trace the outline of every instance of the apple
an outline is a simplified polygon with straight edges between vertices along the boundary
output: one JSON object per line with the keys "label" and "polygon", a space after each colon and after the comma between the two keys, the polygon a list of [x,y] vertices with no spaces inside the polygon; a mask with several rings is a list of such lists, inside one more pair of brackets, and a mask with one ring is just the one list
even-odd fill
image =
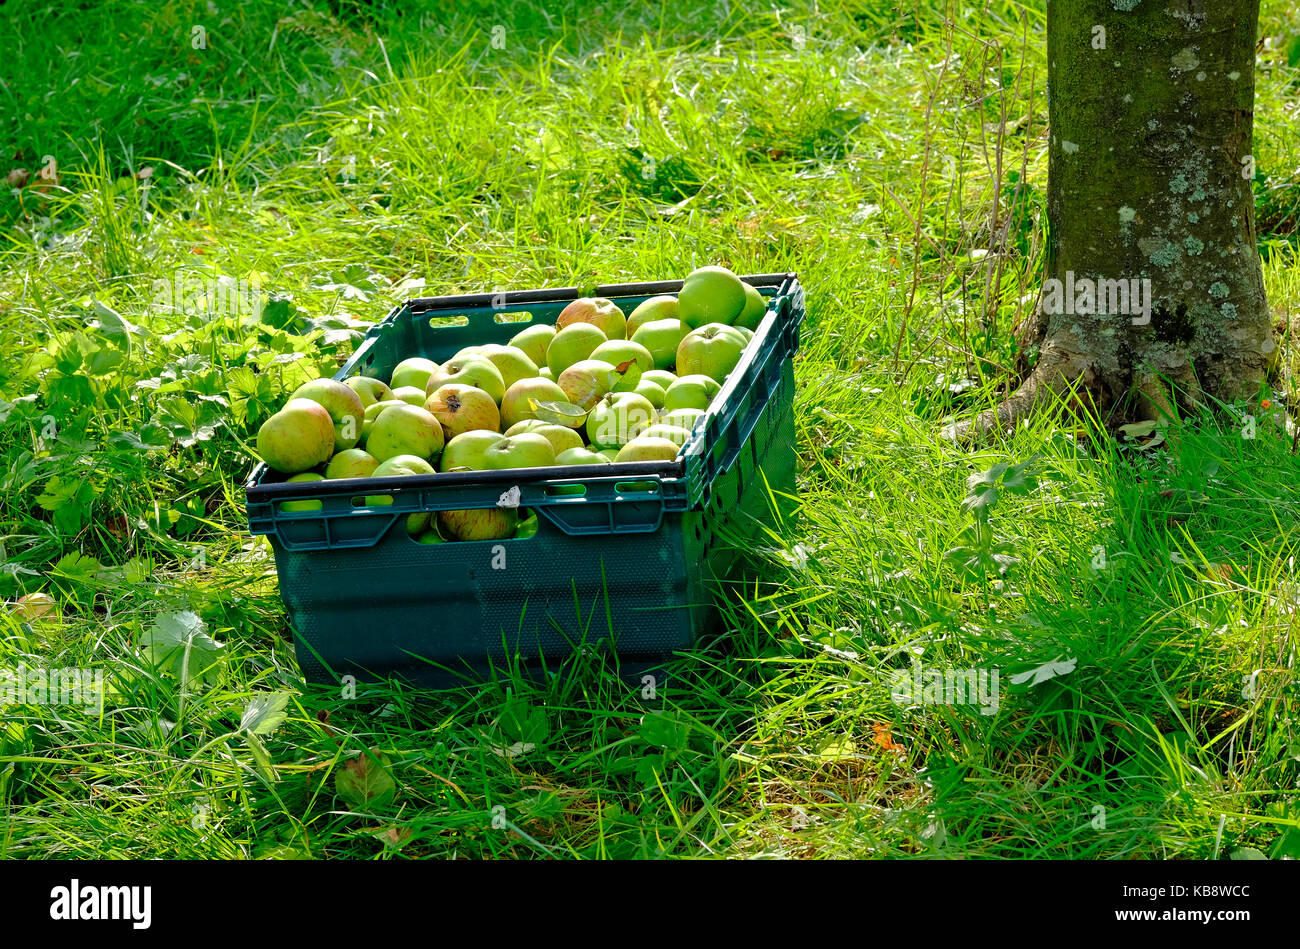
{"label": "apple", "polygon": [[666,394],[665,389],[656,383],[643,378],[637,385],[634,391],[648,399],[657,411],[664,407],[664,401]]}
{"label": "apple", "polygon": [[679,318],[693,329],[711,323],[731,324],[739,317],[746,304],[744,284],[731,270],[718,266],[706,266],[697,269],[687,276],[678,295]]}
{"label": "apple", "polygon": [[444,384],[451,383],[475,386],[487,392],[495,402],[499,404],[507,388],[500,372],[488,358],[482,355],[455,357],[430,376],[425,387],[425,394],[430,395]]}
{"label": "apple", "polygon": [[503,380],[503,391],[519,379],[535,377],[539,371],[538,364],[518,348],[512,346],[492,344],[464,348],[455,358],[466,356],[485,358],[496,367]]}
{"label": "apple", "polygon": [[504,433],[507,437],[524,433],[533,433],[542,435],[550,442],[557,456],[568,449],[583,447],[582,438],[574,429],[536,419],[527,419],[510,426]]}
{"label": "apple", "polygon": [[526,328],[516,335],[509,341],[509,345],[521,350],[538,366],[544,366],[546,362],[546,354],[549,343],[556,333],[555,327],[548,324],[537,324]]}
{"label": "apple", "polygon": [[325,471],[325,479],[332,479],[361,478],[370,477],[378,466],[379,461],[363,449],[357,448],[352,448],[338,452],[330,460]]}
{"label": "apple", "polygon": [[745,336],[746,346],[752,340],[755,334],[755,331],[746,327],[737,326],[732,328]]}
{"label": "apple", "polygon": [[400,387],[409,386],[424,389],[430,376],[440,368],[436,362],[422,357],[410,357],[399,362],[395,367],[391,376],[390,385],[394,390]]}
{"label": "apple", "polygon": [[557,337],[566,327],[579,323],[586,323],[598,327],[608,339],[626,339],[626,319],[621,309],[609,299],[584,297],[575,300],[566,305],[557,317],[556,321]]}
{"label": "apple", "polygon": [[438,419],[442,427],[445,438],[449,439],[469,430],[499,429],[500,424],[500,414],[496,403],[488,392],[474,386],[456,383],[447,383],[437,388],[424,403],[424,408]]}
{"label": "apple", "polygon": [[682,408],[707,409],[712,400],[718,393],[721,387],[720,383],[711,377],[703,374],[683,375],[667,389],[662,408],[669,412]]}
{"label": "apple", "polygon": [[508,427],[522,420],[539,418],[536,406],[542,402],[558,402],[563,403],[568,401],[566,394],[555,382],[539,377],[518,381],[506,392],[500,404],[502,423]]}
{"label": "apple", "polygon": [[577,322],[559,330],[547,349],[547,366],[557,378],[567,368],[578,361],[587,359],[595,348],[608,339],[604,332],[592,324],[584,322]]}
{"label": "apple", "polygon": [[663,438],[672,441],[680,447],[691,437],[691,431],[682,427],[666,423],[658,422],[647,427],[638,437]]}
{"label": "apple", "polygon": [[617,462],[673,461],[681,448],[670,439],[650,437],[640,435],[630,441],[621,448],[616,457]]}
{"label": "apple", "polygon": [[[282,502],[278,505],[280,510],[286,512],[309,512],[322,510],[323,504],[318,500],[299,500]],[[310,472],[304,472],[292,476],[287,479],[287,483],[308,482],[318,482],[325,479],[319,474]]]}
{"label": "apple", "polygon": [[594,445],[602,448],[617,447],[624,445],[652,423],[655,417],[654,407],[645,397],[633,392],[612,392],[598,401],[589,414],[587,421],[588,440]]}
{"label": "apple", "polygon": [[335,433],[334,451],[339,451],[353,447],[359,442],[364,415],[364,408],[360,396],[351,388],[333,379],[321,378],[303,384],[293,393],[292,398],[304,398],[317,402],[331,415]]}
{"label": "apple", "polygon": [[520,520],[512,536],[515,539],[524,539],[535,536],[539,528],[540,524],[538,516],[535,512]]}
{"label": "apple", "polygon": [[355,391],[361,400],[364,408],[381,401],[393,398],[390,387],[381,380],[365,376],[353,376],[342,383]]}
{"label": "apple", "polygon": [[597,449],[595,452],[605,458],[608,462],[613,463],[616,459],[620,448],[616,447],[601,449]]}
{"label": "apple", "polygon": [[633,340],[612,339],[598,345],[588,358],[596,360],[602,360],[614,366],[618,366],[629,361],[634,361],[642,373],[654,370],[654,357],[644,345]]}
{"label": "apple", "polygon": [[411,455],[424,459],[435,459],[444,444],[444,435],[442,427],[437,418],[423,408],[411,405],[395,405],[384,409],[375,419],[366,443],[366,450],[380,462],[399,455]]}
{"label": "apple", "polygon": [[[396,455],[385,460],[375,468],[372,477],[388,477],[433,474],[435,469],[423,458],[413,455]],[[412,536],[422,533],[428,526],[430,519],[429,512],[416,512],[405,517],[405,527]],[[384,506],[393,504],[393,497],[389,495],[367,495],[364,500],[368,506]]]}
{"label": "apple", "polygon": [[652,382],[658,385],[666,391],[669,386],[678,379],[677,374],[672,371],[657,369],[642,373],[642,380]]}
{"label": "apple", "polygon": [[697,424],[705,415],[705,411],[697,409],[684,408],[658,414],[658,422],[683,428],[693,432]]}
{"label": "apple", "polygon": [[413,386],[401,386],[393,390],[393,394],[396,399],[410,405],[420,407],[424,406],[427,396],[424,390]]}
{"label": "apple", "polygon": [[400,399],[388,399],[368,406],[365,411],[361,437],[361,441],[364,445],[373,427],[374,419],[386,408],[393,405],[405,405],[410,404]]}
{"label": "apple", "polygon": [[438,525],[444,534],[461,541],[497,540],[509,537],[513,534],[518,523],[518,516],[515,510],[507,508],[487,508],[483,509],[443,511],[438,514]]}
{"label": "apple", "polygon": [[746,300],[743,309],[733,322],[734,326],[752,331],[756,330],[767,311],[767,301],[759,291],[749,284],[742,281]]}
{"label": "apple", "polygon": [[547,366],[542,366],[539,370],[538,376],[554,382],[555,377],[553,371]]}
{"label": "apple", "polygon": [[641,324],[633,334],[632,341],[639,344],[652,354],[655,370],[664,370],[675,364],[679,345],[690,331],[690,327],[680,320],[662,320]]}
{"label": "apple", "polygon": [[[605,361],[592,358],[579,361],[565,369],[558,377],[557,384],[564,393],[567,401],[588,411],[602,397],[624,380],[625,375],[618,372],[613,365]],[[634,365],[628,368],[639,378],[639,372]]]}
{"label": "apple", "polygon": [[459,434],[448,441],[442,453],[439,467],[442,472],[457,470],[484,470],[488,468],[486,457],[486,450],[504,438],[499,432],[488,430],[472,430]]}
{"label": "apple", "polygon": [[678,348],[676,358],[676,370],[680,376],[699,374],[708,376],[721,383],[738,363],[746,345],[744,336],[732,327],[716,323],[711,323],[693,330],[683,338]]}
{"label": "apple", "polygon": [[669,319],[679,319],[678,304],[676,297],[669,295],[661,295],[648,298],[636,307],[627,318],[626,333],[630,340],[636,329],[645,323]]}
{"label": "apple", "polygon": [[437,544],[446,542],[437,529],[436,522],[430,526],[430,528],[421,533],[416,537],[416,541],[421,544]]}
{"label": "apple", "polygon": [[555,462],[557,466],[568,465],[604,464],[610,463],[611,459],[597,452],[582,446],[568,449],[558,454]]}
{"label": "apple", "polygon": [[527,432],[503,438],[486,448],[484,454],[487,467],[494,470],[521,468],[549,467],[555,464],[556,452],[550,441],[544,435]]}
{"label": "apple", "polygon": [[328,411],[314,400],[294,398],[289,400],[283,408],[265,421],[259,429],[256,440],[257,452],[272,469],[288,474],[303,472],[327,461],[333,453],[335,440],[334,423]]}

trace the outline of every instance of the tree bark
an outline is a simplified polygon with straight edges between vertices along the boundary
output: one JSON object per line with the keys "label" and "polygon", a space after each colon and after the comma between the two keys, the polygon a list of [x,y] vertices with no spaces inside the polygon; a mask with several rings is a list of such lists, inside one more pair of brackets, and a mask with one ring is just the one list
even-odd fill
{"label": "tree bark", "polygon": [[[959,437],[1014,423],[1045,399],[1075,383],[1102,409],[1114,408],[1131,392],[1142,415],[1154,419],[1208,395],[1226,402],[1257,397],[1273,343],[1254,222],[1252,142],[1255,50],[1259,0],[1047,0],[1047,30],[1050,143],[1047,198],[1049,233],[1045,281],[1035,324],[1041,333],[1039,362],[1017,391],[997,408],[949,431]],[[1122,303],[1119,285],[1102,281],[1125,281],[1129,313],[1112,312]],[[1147,286],[1146,312],[1133,304]]]}

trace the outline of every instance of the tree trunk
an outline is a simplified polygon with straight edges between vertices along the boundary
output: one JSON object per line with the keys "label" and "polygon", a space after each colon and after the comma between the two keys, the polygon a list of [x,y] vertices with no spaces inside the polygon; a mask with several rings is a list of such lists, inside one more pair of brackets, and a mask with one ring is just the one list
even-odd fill
{"label": "tree trunk", "polygon": [[1228,402],[1257,397],[1273,342],[1254,224],[1252,140],[1255,48],[1259,0],[1047,0],[1048,95],[1050,128],[1047,273],[1035,323],[1041,355],[1034,371],[1005,403],[953,432],[960,435],[1014,423],[1048,395],[1077,382],[1101,408],[1113,408],[1127,393],[1137,394],[1140,413],[1151,419],[1173,412],[1172,391],[1185,404],[1195,404],[1203,394]]}

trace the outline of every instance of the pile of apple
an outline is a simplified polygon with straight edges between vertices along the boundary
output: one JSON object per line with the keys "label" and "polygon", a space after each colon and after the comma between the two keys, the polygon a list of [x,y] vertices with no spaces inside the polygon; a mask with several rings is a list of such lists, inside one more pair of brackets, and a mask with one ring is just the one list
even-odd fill
{"label": "pile of apple", "polygon": [[[358,375],[341,382],[324,378],[305,383],[257,432],[257,450],[265,462],[294,482],[484,470],[675,459],[737,363],[767,309],[763,296],[727,269],[710,265],[691,272],[678,295],[651,296],[627,315],[608,298],[580,298],[566,305],[553,325],[533,324],[506,344],[468,346],[440,365],[422,356],[405,359],[394,368],[389,382]],[[406,529],[421,542],[498,539],[535,532],[537,521],[506,508],[440,512],[435,522],[427,512],[407,516]],[[284,510],[320,510],[320,501],[283,502]],[[368,505],[392,504],[391,496],[366,497]]]}

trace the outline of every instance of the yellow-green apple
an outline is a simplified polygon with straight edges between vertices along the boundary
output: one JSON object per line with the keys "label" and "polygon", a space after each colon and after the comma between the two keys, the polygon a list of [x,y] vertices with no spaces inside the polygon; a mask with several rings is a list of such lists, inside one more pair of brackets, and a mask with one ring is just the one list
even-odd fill
{"label": "yellow-green apple", "polygon": [[[390,477],[432,474],[435,469],[423,458],[413,455],[396,455],[381,462],[374,470],[372,477]],[[405,526],[409,534],[418,535],[426,529],[430,520],[429,512],[417,512],[406,516]],[[386,506],[393,504],[393,497],[389,495],[367,495],[364,500],[368,506]]]}
{"label": "yellow-green apple", "polygon": [[537,324],[524,329],[510,340],[509,345],[517,348],[524,352],[532,361],[536,365],[540,367],[546,365],[546,353],[550,340],[554,338],[556,331],[554,326],[547,324]]}
{"label": "yellow-green apple", "polygon": [[635,330],[645,323],[668,319],[679,319],[678,304],[676,297],[669,295],[660,295],[648,298],[636,307],[627,318],[626,333],[628,338],[632,338]]}
{"label": "yellow-green apple", "polygon": [[[322,502],[317,500],[282,501],[279,506],[280,510],[286,512],[307,512],[318,511],[322,509]],[[304,472],[292,476],[287,479],[288,483],[309,482],[318,482],[325,479],[319,474],[310,472]]]}
{"label": "yellow-green apple", "polygon": [[374,420],[384,409],[393,405],[401,405],[410,404],[402,400],[392,398],[372,404],[365,409],[361,440],[363,445],[368,438],[373,425]]}
{"label": "yellow-green apple", "polygon": [[550,402],[566,403],[568,399],[565,393],[555,382],[539,377],[521,380],[510,387],[500,404],[502,423],[508,427],[522,420],[540,418],[538,407],[541,403]]}
{"label": "yellow-green apple", "polygon": [[664,371],[675,363],[678,348],[681,342],[691,330],[683,321],[670,319],[643,323],[633,334],[632,341],[638,343],[651,353],[655,369]]}
{"label": "yellow-green apple", "polygon": [[710,377],[721,383],[737,364],[746,345],[745,336],[732,327],[716,323],[711,323],[693,330],[683,338],[678,348],[676,358],[676,370],[679,376],[702,374]]}
{"label": "yellow-green apple", "polygon": [[[666,391],[671,384],[677,380],[678,376],[673,372],[667,370],[656,369],[642,373],[642,380],[655,383]],[[674,349],[674,359],[675,357],[675,347]]]}
{"label": "yellow-green apple", "polygon": [[683,428],[689,431],[693,431],[698,422],[705,416],[706,412],[698,409],[683,408],[659,413],[658,422]]}
{"label": "yellow-green apple", "polygon": [[412,386],[400,386],[393,390],[393,394],[396,399],[405,403],[419,407],[423,407],[427,398],[425,390]]}
{"label": "yellow-green apple", "polygon": [[468,347],[457,354],[457,358],[464,356],[477,356],[485,358],[495,366],[502,378],[505,389],[520,379],[535,377],[539,372],[538,364],[517,347],[495,344],[486,344],[478,346]]}
{"label": "yellow-green apple", "polygon": [[[556,382],[564,393],[567,401],[588,410],[603,396],[614,389],[624,379],[624,375],[608,362],[592,358],[578,361],[561,372]],[[639,377],[639,372],[633,364],[628,367]]]}
{"label": "yellow-green apple", "polygon": [[333,379],[321,378],[304,383],[293,394],[292,398],[304,398],[317,402],[330,414],[335,432],[334,451],[340,451],[354,447],[360,439],[364,413],[361,397],[351,388]]}
{"label": "yellow-green apple", "polygon": [[630,462],[669,461],[675,460],[680,448],[673,440],[642,435],[631,440],[621,448],[616,457],[618,463]]}
{"label": "yellow-green apple", "polygon": [[682,408],[707,409],[712,400],[720,390],[720,383],[711,377],[703,374],[683,375],[667,389],[662,407],[664,411],[669,412]]}
{"label": "yellow-green apple", "polygon": [[424,405],[425,409],[436,417],[442,426],[444,436],[448,439],[470,430],[494,430],[500,428],[500,414],[496,403],[488,392],[474,386],[456,383],[447,383],[437,388],[428,398]]}
{"label": "yellow-green apple", "polygon": [[291,399],[283,408],[265,421],[259,429],[256,441],[258,453],[271,468],[287,474],[302,472],[326,462],[333,453],[335,437],[334,424],[328,411],[317,402],[309,399]]}
{"label": "yellow-green apple", "polygon": [[623,446],[654,421],[656,411],[648,399],[634,392],[612,392],[598,401],[589,414],[587,420],[587,435],[590,443],[602,448]]}
{"label": "yellow-green apple", "polygon": [[687,429],[679,426],[658,422],[647,427],[638,437],[664,438],[674,442],[679,446],[684,445],[689,439],[692,433]]}
{"label": "yellow-green apple", "polygon": [[592,324],[584,322],[576,322],[558,331],[547,350],[547,366],[557,378],[567,368],[578,361],[587,359],[595,348],[607,340],[605,333]]}
{"label": "yellow-green apple", "polygon": [[510,426],[504,433],[507,437],[524,433],[533,433],[542,435],[550,441],[557,456],[566,450],[583,446],[582,438],[574,429],[537,419],[527,419]]}
{"label": "yellow-green apple", "polygon": [[557,337],[566,327],[579,323],[586,323],[598,327],[608,339],[619,339],[626,338],[626,317],[620,308],[609,299],[584,297],[571,302],[561,311],[556,320]]}
{"label": "yellow-green apple", "polygon": [[718,266],[706,266],[697,269],[687,276],[678,295],[679,318],[694,329],[711,323],[732,324],[741,313],[746,301],[743,282],[731,270]]}
{"label": "yellow-green apple", "polygon": [[487,467],[494,470],[520,468],[548,467],[555,464],[556,453],[551,443],[544,435],[526,432],[503,438],[486,448],[484,454]]}
{"label": "yellow-green apple", "polygon": [[643,373],[654,369],[654,358],[645,346],[633,340],[627,339],[609,340],[596,347],[588,358],[604,361],[614,366],[633,360]]}
{"label": "yellow-green apple", "polygon": [[399,362],[395,367],[390,379],[390,387],[395,390],[400,387],[409,386],[425,389],[429,377],[440,368],[437,363],[424,357],[410,357]]}
{"label": "yellow-green apple", "polygon": [[426,395],[430,395],[443,384],[452,383],[475,386],[487,392],[496,403],[500,402],[506,390],[506,386],[499,370],[486,356],[478,355],[454,357],[429,377],[425,390]]}
{"label": "yellow-green apple", "polygon": [[732,323],[738,328],[745,328],[752,331],[756,330],[767,311],[767,302],[760,292],[749,284],[742,281],[746,299],[743,309]]}
{"label": "yellow-green apple", "polygon": [[595,449],[596,453],[600,455],[610,462],[614,462],[620,449],[619,447],[612,447],[610,448],[603,448]]}
{"label": "yellow-green apple", "polygon": [[439,467],[442,472],[461,470],[486,470],[488,466],[486,459],[486,450],[504,438],[499,432],[491,430],[472,430],[458,435],[448,441],[442,453]]}
{"label": "yellow-green apple", "polygon": [[556,456],[556,466],[569,465],[604,464],[610,463],[611,459],[595,451],[581,446],[565,450]]}
{"label": "yellow-green apple", "polygon": [[429,461],[437,457],[444,444],[444,433],[439,420],[422,407],[404,404],[387,407],[375,419],[366,443],[366,450],[381,463],[398,455],[411,455]]}
{"label": "yellow-green apple", "polygon": [[391,388],[381,380],[365,376],[354,376],[344,380],[344,384],[355,391],[361,400],[364,409],[380,401],[388,400],[392,398]]}
{"label": "yellow-green apple", "polygon": [[352,448],[336,453],[330,460],[325,471],[325,479],[332,479],[361,478],[370,477],[378,466],[379,461],[363,449],[357,448]]}
{"label": "yellow-green apple", "polygon": [[657,411],[663,408],[666,393],[664,388],[655,382],[647,380],[643,377],[634,390],[635,392],[644,396],[649,400]]}
{"label": "yellow-green apple", "polygon": [[482,509],[443,511],[438,514],[439,527],[444,534],[461,541],[496,540],[507,538],[513,534],[518,523],[518,515],[514,509],[504,508],[488,508]]}
{"label": "yellow-green apple", "polygon": [[542,366],[539,370],[538,375],[541,377],[554,382],[554,372],[547,366]]}

